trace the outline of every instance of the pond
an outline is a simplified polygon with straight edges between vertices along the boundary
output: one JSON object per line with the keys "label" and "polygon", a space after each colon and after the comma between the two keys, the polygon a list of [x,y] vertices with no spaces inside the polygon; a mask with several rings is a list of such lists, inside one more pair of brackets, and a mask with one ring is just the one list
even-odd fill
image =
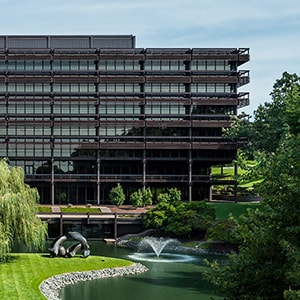
{"label": "pond", "polygon": [[60,296],[65,300],[90,300],[88,299],[115,300],[119,299],[126,300],[133,300],[137,299],[150,300],[172,300],[181,299],[188,300],[201,299],[201,300],[218,299],[213,292],[213,287],[202,278],[201,273],[205,268],[203,261],[204,258],[213,259],[220,259],[219,255],[215,256],[207,254],[192,256],[187,256],[182,259],[165,258],[163,257],[154,260],[140,260],[139,255],[135,255],[134,251],[101,242],[90,242],[91,250],[91,254],[105,256],[123,258],[135,261],[140,262],[149,268],[149,271],[138,275],[103,279],[81,283],[69,286],[63,289]]}

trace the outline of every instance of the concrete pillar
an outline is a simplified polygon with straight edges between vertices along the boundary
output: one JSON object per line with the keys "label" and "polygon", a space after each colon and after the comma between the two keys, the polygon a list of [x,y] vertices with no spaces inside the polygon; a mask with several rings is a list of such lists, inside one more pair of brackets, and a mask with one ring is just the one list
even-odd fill
{"label": "concrete pillar", "polygon": [[117,213],[114,213],[114,239],[116,240],[118,236],[117,231]]}

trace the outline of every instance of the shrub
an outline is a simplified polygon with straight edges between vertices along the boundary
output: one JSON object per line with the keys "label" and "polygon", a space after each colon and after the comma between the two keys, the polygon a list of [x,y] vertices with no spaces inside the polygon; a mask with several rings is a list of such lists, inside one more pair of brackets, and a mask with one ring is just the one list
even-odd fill
{"label": "shrub", "polygon": [[142,193],[143,195],[143,203],[145,206],[150,205],[152,205],[153,199],[152,201],[153,197],[150,187],[149,189],[149,187],[145,189],[144,189]]}
{"label": "shrub", "polygon": [[143,194],[141,190],[140,189],[134,192],[130,195],[130,200],[131,204],[135,207],[142,206],[143,204]]}
{"label": "shrub", "polygon": [[125,200],[125,195],[122,187],[119,182],[116,187],[112,188],[109,194],[109,198],[112,204],[118,206],[123,204]]}

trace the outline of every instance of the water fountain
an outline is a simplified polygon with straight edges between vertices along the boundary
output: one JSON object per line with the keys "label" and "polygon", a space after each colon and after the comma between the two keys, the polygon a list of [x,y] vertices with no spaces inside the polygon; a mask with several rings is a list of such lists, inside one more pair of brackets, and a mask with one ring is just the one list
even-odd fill
{"label": "water fountain", "polygon": [[175,239],[166,238],[144,237],[140,242],[138,246],[137,252],[129,256],[131,259],[136,260],[147,261],[156,262],[154,261],[161,262],[180,262],[192,260],[194,257],[180,253],[180,254],[175,252],[180,246],[180,242]]}
{"label": "water fountain", "polygon": [[150,246],[153,251],[156,255],[158,257],[159,257],[161,253],[167,246],[168,245],[174,245],[178,244],[178,240],[172,239],[157,238],[151,237],[146,237],[142,239],[139,245],[140,248],[147,248],[147,246]]}

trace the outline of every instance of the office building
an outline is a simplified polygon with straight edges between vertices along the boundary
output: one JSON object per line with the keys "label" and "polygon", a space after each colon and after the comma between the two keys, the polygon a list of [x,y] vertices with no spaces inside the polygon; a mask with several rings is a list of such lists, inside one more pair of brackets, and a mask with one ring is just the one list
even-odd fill
{"label": "office building", "polygon": [[101,36],[0,36],[0,157],[7,157],[11,165],[23,167],[25,174],[25,181],[39,190],[42,204],[98,204],[107,203],[109,191],[119,182],[123,188],[128,204],[130,194],[140,188],[151,187],[154,196],[172,186],[181,189],[184,201],[210,199],[210,189],[213,184],[222,184],[220,180],[211,176],[211,166],[230,163],[236,156],[238,143],[222,136],[222,128],[230,126],[230,115],[237,115],[237,109],[249,104],[249,94],[238,89],[249,82],[249,71],[240,69],[241,65],[249,61],[249,48],[136,48],[135,36]]}

